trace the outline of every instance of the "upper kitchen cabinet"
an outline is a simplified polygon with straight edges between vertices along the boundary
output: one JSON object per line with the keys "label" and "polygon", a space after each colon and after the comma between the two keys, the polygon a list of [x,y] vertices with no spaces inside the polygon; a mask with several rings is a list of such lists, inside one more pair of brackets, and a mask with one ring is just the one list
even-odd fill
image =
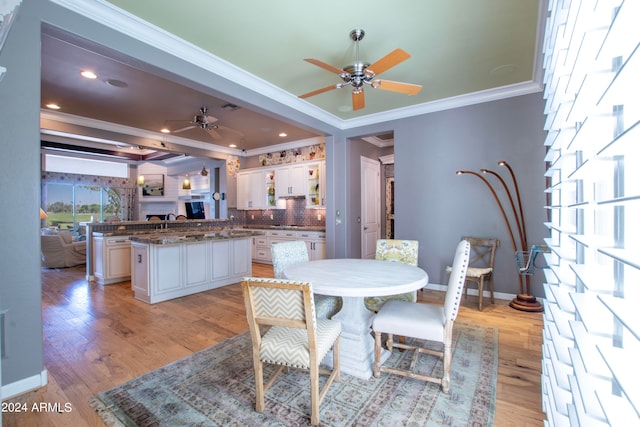
{"label": "upper kitchen cabinet", "polygon": [[237,209],[245,210],[254,209],[281,209],[276,201],[280,198],[287,198],[296,197],[305,198],[307,208],[325,208],[326,193],[325,184],[325,161],[316,161],[312,162],[303,162],[272,167],[263,167],[243,170],[237,173]]}
{"label": "upper kitchen cabinet", "polygon": [[274,169],[261,168],[239,172],[237,176],[237,209],[266,209],[275,207],[275,194],[276,192],[274,178]]}
{"label": "upper kitchen cabinet", "polygon": [[290,164],[292,165],[280,166],[275,171],[275,198],[298,197],[302,197],[306,196],[307,170],[307,166],[304,164]]}
{"label": "upper kitchen cabinet", "polygon": [[307,164],[307,172],[305,176],[307,181],[306,188],[306,202],[308,208],[324,208],[326,196],[325,161]]}

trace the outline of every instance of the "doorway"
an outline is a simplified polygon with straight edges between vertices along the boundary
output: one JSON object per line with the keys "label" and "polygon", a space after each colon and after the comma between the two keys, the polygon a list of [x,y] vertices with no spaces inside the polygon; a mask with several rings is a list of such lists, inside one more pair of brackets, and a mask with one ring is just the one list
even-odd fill
{"label": "doorway", "polygon": [[385,180],[385,239],[394,239],[394,177],[386,177]]}
{"label": "doorway", "polygon": [[375,255],[376,240],[380,238],[381,223],[380,218],[380,191],[380,166],[379,162],[366,157],[361,156],[360,164],[361,168],[361,255],[362,259],[373,259]]}

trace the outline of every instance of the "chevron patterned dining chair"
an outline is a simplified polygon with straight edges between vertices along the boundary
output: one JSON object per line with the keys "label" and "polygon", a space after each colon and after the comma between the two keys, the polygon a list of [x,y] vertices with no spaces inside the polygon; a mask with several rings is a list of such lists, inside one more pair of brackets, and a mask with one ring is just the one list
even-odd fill
{"label": "chevron patterned dining chair", "polygon": [[[396,300],[385,303],[374,317],[372,325],[375,339],[375,350],[374,377],[379,377],[381,371],[420,380],[433,382],[440,384],[444,393],[450,393],[450,375],[452,355],[452,334],[454,322],[457,317],[470,256],[470,243],[464,240],[457,245],[447,288],[444,305],[417,303]],[[386,346],[389,351],[393,351],[393,347],[414,351],[412,360],[409,367],[403,368],[392,368],[381,365],[382,333],[387,334]],[[443,368],[441,377],[435,377],[425,372],[417,372],[416,367],[420,353],[426,353],[443,358]],[[426,340],[442,344],[442,352],[423,347]],[[416,339],[413,345],[394,341],[394,335]]]}
{"label": "chevron patterned dining chair", "polygon": [[[414,266],[418,266],[418,254],[419,242],[414,240],[379,239],[376,243],[375,259],[392,262],[397,262],[407,264]],[[383,304],[389,300],[400,300],[412,302],[417,302],[417,291],[397,295],[370,297],[365,298],[365,306],[371,311],[378,312]]]}
{"label": "chevron patterned dining chair", "polygon": [[[274,277],[280,279],[285,278],[283,273],[285,269],[290,266],[309,261],[309,257],[306,243],[303,241],[290,241],[272,244],[271,249],[272,260],[274,271]],[[338,312],[342,306],[342,299],[339,297],[315,294],[314,298],[316,315],[320,318],[330,318]]]}
{"label": "chevron patterned dining chair", "polygon": [[[319,406],[333,381],[340,381],[340,372],[339,353],[341,326],[340,321],[327,319],[316,318],[314,307],[314,297],[310,283],[278,279],[252,278],[243,278],[242,285],[247,316],[252,342],[252,346],[256,393],[256,412],[264,412],[264,394],[286,367],[306,369],[310,372],[311,424],[318,425],[320,417]],[[279,365],[272,377],[264,384],[263,363]],[[333,346],[333,370],[320,368],[320,363]],[[320,373],[329,375],[324,387],[320,391],[319,378]]]}

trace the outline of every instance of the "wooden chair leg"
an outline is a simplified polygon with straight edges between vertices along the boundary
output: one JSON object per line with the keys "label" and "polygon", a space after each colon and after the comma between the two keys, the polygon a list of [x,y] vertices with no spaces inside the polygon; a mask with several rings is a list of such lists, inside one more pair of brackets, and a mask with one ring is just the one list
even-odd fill
{"label": "wooden chair leg", "polygon": [[494,297],[494,289],[493,282],[493,278],[492,274],[490,278],[489,276],[488,284],[490,292],[491,303],[494,304],[495,304]]}
{"label": "wooden chair leg", "polygon": [[441,386],[444,393],[448,394],[450,390],[450,375],[452,354],[451,353],[451,345],[445,345],[444,349],[443,362],[443,376]]}
{"label": "wooden chair leg", "polygon": [[374,365],[373,374],[376,378],[380,377],[380,370],[381,362],[380,364],[381,354],[382,345],[381,342],[381,334],[380,332],[376,332],[374,333],[375,337],[375,361]]}
{"label": "wooden chair leg", "polygon": [[310,370],[310,375],[311,409],[311,425],[315,426],[319,424],[320,415],[319,414],[319,373],[318,366],[311,365]]}
{"label": "wooden chair leg", "polygon": [[387,334],[387,339],[386,344],[387,348],[389,351],[393,351],[393,334]]}
{"label": "wooden chair leg", "polygon": [[480,276],[480,278],[478,282],[478,296],[479,298],[478,303],[479,307],[479,311],[482,311],[483,301],[484,276]]}
{"label": "wooden chair leg", "polygon": [[263,371],[263,367],[262,363],[258,358],[254,357],[254,370],[256,393],[256,412],[263,412],[264,408],[264,402]]}
{"label": "wooden chair leg", "polygon": [[334,379],[335,382],[340,382],[341,378],[340,377],[340,356],[339,358],[340,352],[340,338],[338,338],[334,344],[333,349],[333,368],[336,372]]}

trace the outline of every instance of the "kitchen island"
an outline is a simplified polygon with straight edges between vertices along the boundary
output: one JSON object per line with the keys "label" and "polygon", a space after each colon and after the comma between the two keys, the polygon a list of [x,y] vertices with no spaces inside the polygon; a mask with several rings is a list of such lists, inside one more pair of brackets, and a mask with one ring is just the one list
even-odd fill
{"label": "kitchen island", "polygon": [[151,304],[196,293],[239,282],[244,277],[251,275],[252,238],[262,233],[253,231],[229,230],[214,232],[189,232],[174,234],[167,233],[135,235],[130,237],[131,243],[131,281],[135,298]]}

